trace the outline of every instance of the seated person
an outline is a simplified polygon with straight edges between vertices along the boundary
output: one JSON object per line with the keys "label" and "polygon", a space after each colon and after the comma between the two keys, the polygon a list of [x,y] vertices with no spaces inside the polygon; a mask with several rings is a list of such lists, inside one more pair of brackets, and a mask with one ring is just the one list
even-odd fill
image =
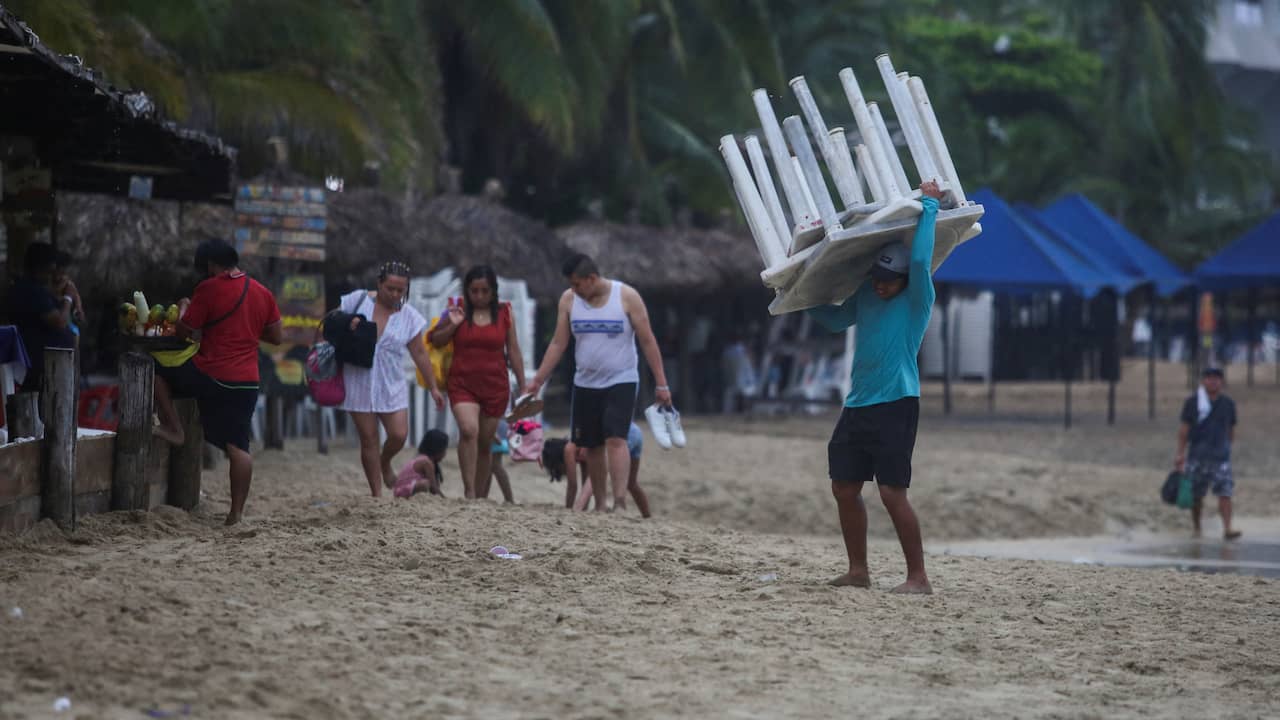
{"label": "seated person", "polygon": [[396,498],[408,498],[419,492],[426,491],[433,495],[443,496],[441,490],[443,476],[440,464],[444,458],[449,444],[448,434],[432,428],[425,433],[418,447],[418,455],[401,469],[394,486],[393,493]]}
{"label": "seated person", "polygon": [[44,369],[44,349],[49,348],[75,348],[76,342],[69,328],[71,303],[54,292],[58,257],[57,251],[49,243],[33,243],[26,250],[24,258],[24,274],[15,280],[8,293],[7,302],[3,305],[21,337],[31,363],[21,384],[23,392],[41,392]]}

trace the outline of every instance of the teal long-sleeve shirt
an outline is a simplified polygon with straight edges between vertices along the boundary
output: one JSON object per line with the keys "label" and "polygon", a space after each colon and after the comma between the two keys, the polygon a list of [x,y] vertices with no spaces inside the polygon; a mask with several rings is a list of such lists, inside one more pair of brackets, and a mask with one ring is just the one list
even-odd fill
{"label": "teal long-sleeve shirt", "polygon": [[907,287],[902,293],[886,301],[875,294],[872,281],[864,282],[855,294],[839,305],[829,305],[808,309],[810,316],[831,332],[840,332],[855,324],[855,348],[851,371],[851,389],[844,403],[845,407],[860,407],[890,402],[906,397],[920,397],[920,385],[917,357],[930,318],[935,296],[931,273],[935,236],[935,223],[938,206],[936,199],[925,197],[921,200],[923,208],[911,245],[910,262]]}

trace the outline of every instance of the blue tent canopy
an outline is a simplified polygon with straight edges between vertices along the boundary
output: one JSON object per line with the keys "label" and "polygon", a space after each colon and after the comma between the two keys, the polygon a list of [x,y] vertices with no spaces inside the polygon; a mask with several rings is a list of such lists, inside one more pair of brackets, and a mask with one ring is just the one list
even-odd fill
{"label": "blue tent canopy", "polygon": [[1156,291],[1162,296],[1171,296],[1193,283],[1192,279],[1163,256],[1102,211],[1081,194],[1072,194],[1064,197],[1041,211],[1041,217],[1048,223],[1097,254],[1110,259],[1112,266],[1130,275],[1155,284]]}
{"label": "blue tent canopy", "polygon": [[1138,275],[1128,272],[1113,259],[1095,250],[1087,243],[1071,235],[1047,220],[1042,212],[1028,205],[1020,204],[1015,206],[1015,211],[1027,222],[1072,257],[1075,261],[1083,263],[1105,278],[1105,286],[1123,294],[1150,281]]}
{"label": "blue tent canopy", "polygon": [[985,213],[982,219],[983,232],[978,236],[958,246],[934,275],[934,281],[1004,292],[1027,292],[1051,290],[1074,292],[1090,298],[1106,287],[1114,287],[1118,280],[1114,274],[1099,271],[1083,258],[1049,237],[1017,213],[989,189],[981,189],[968,198],[984,206]]}
{"label": "blue tent canopy", "polygon": [[1199,266],[1194,273],[1195,277],[1204,288],[1211,290],[1241,289],[1280,285],[1280,214],[1279,212],[1245,234]]}

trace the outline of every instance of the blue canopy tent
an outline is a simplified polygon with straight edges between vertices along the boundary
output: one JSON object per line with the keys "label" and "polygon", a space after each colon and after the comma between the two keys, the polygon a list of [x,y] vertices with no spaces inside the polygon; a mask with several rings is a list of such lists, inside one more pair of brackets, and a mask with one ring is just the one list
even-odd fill
{"label": "blue canopy tent", "polygon": [[[1015,207],[1019,214],[1048,238],[1055,240],[1063,250],[1107,278],[1107,288],[1114,291],[1100,310],[1110,314],[1109,335],[1104,341],[1103,363],[1104,367],[1103,375],[1109,382],[1108,391],[1107,424],[1114,424],[1116,416],[1116,383],[1120,376],[1119,359],[1120,352],[1118,330],[1114,325],[1118,311],[1117,299],[1141,286],[1155,287],[1154,282],[1138,273],[1132,272],[1117,253],[1107,254],[1094,247],[1091,243],[1075,236],[1048,220],[1042,212],[1024,204]],[[1154,355],[1150,355],[1148,368],[1149,416],[1154,417]],[[1153,343],[1149,349],[1154,349]]]}
{"label": "blue canopy tent", "polygon": [[1280,213],[1276,213],[1262,223],[1246,233],[1197,267],[1193,274],[1199,285],[1206,290],[1218,290],[1253,289],[1280,285]]}
{"label": "blue canopy tent", "polygon": [[[1248,385],[1253,386],[1254,365],[1253,340],[1256,335],[1256,311],[1258,291],[1263,288],[1280,286],[1280,213],[1276,213],[1198,266],[1193,274],[1199,285],[1206,290],[1221,292],[1244,290],[1248,292],[1248,325],[1249,349],[1247,353],[1248,371]],[[1280,364],[1276,373],[1280,379]]]}
{"label": "blue canopy tent", "polygon": [[[984,206],[983,234],[957,247],[934,275],[935,282],[946,285],[942,294],[944,306],[948,301],[948,287],[958,286],[1016,294],[1056,291],[1090,300],[1106,289],[1121,291],[1133,285],[1135,279],[1089,259],[1065,235],[1046,228],[1040,218],[1029,218],[1016,211],[989,189],[982,189],[972,194],[970,199]],[[944,408],[950,410],[949,351],[944,349]],[[1066,425],[1070,427],[1070,374],[1064,367],[1066,405],[1064,415]],[[947,314],[943,311],[943,347],[949,344]],[[994,380],[988,402],[994,405]],[[1065,314],[1062,321],[1066,328]]]}
{"label": "blue canopy tent", "polygon": [[[1085,197],[1077,193],[1064,196],[1043,210],[1040,214],[1045,220],[1077,240],[1081,245],[1109,259],[1117,268],[1151,283],[1151,293],[1148,298],[1148,322],[1154,332],[1156,325],[1156,296],[1167,299],[1193,286],[1194,280],[1161,254],[1105,213]],[[1156,344],[1154,336],[1148,347],[1148,419],[1155,419],[1155,358]]]}
{"label": "blue canopy tent", "polygon": [[1047,207],[1039,214],[1044,220],[1079,242],[1081,247],[1085,247],[1109,259],[1115,267],[1129,274],[1153,283],[1160,296],[1169,297],[1192,285],[1194,280],[1170,261],[1101,210],[1081,194],[1070,194]]}

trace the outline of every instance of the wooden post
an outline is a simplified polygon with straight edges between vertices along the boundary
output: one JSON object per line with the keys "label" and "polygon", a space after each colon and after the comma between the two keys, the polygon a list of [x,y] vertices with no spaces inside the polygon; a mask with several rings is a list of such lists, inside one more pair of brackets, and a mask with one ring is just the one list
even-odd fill
{"label": "wooden post", "polygon": [[1064,331],[1063,353],[1062,357],[1064,380],[1064,429],[1070,429],[1072,424],[1071,389],[1071,380],[1074,367],[1072,327],[1072,319],[1067,308],[1070,297],[1064,292],[1059,308]]}
{"label": "wooden post", "polygon": [[12,395],[7,413],[10,440],[23,437],[39,437],[39,427],[40,421],[38,405],[40,397],[38,392],[23,392]]}
{"label": "wooden post", "polygon": [[944,286],[941,293],[941,308],[942,312],[941,325],[943,395],[944,415],[950,415],[952,411],[951,376],[950,317],[950,287]]}
{"label": "wooden post", "polygon": [[1255,364],[1254,353],[1254,341],[1257,336],[1256,319],[1256,311],[1258,292],[1256,288],[1250,288],[1247,297],[1247,339],[1246,343],[1247,363],[1247,385],[1251,388],[1254,384],[1254,368]]}
{"label": "wooden post", "polygon": [[1157,295],[1153,284],[1148,295],[1149,302],[1147,316],[1150,329],[1150,337],[1148,351],[1148,414],[1149,420],[1154,420],[1156,416],[1156,403],[1155,399],[1156,385],[1156,356],[1157,340],[1160,334],[1157,333],[1156,316]]}
{"label": "wooden post", "polygon": [[120,386],[118,423],[111,497],[111,509],[116,510],[148,509],[149,504],[146,476],[152,437],[154,365],[151,356],[131,351],[123,354],[119,361]]}
{"label": "wooden post", "polygon": [[175,405],[184,433],[184,445],[170,448],[167,504],[189,511],[195,508],[199,502],[203,456],[204,441],[202,427],[195,401],[189,399],[175,400]]}
{"label": "wooden post", "polygon": [[265,399],[265,410],[264,447],[270,449],[284,449],[282,408],[283,400],[280,396],[268,394]]}
{"label": "wooden post", "polygon": [[62,529],[75,530],[74,484],[77,431],[77,378],[76,355],[74,349],[46,348],[44,352],[45,375],[43,379],[42,400],[45,429],[43,449],[43,472],[41,480],[41,515],[52,518]]}
{"label": "wooden post", "polygon": [[325,432],[325,424],[324,407],[317,405],[315,412],[315,417],[317,444],[317,452],[322,455],[328,455],[328,444]]}

